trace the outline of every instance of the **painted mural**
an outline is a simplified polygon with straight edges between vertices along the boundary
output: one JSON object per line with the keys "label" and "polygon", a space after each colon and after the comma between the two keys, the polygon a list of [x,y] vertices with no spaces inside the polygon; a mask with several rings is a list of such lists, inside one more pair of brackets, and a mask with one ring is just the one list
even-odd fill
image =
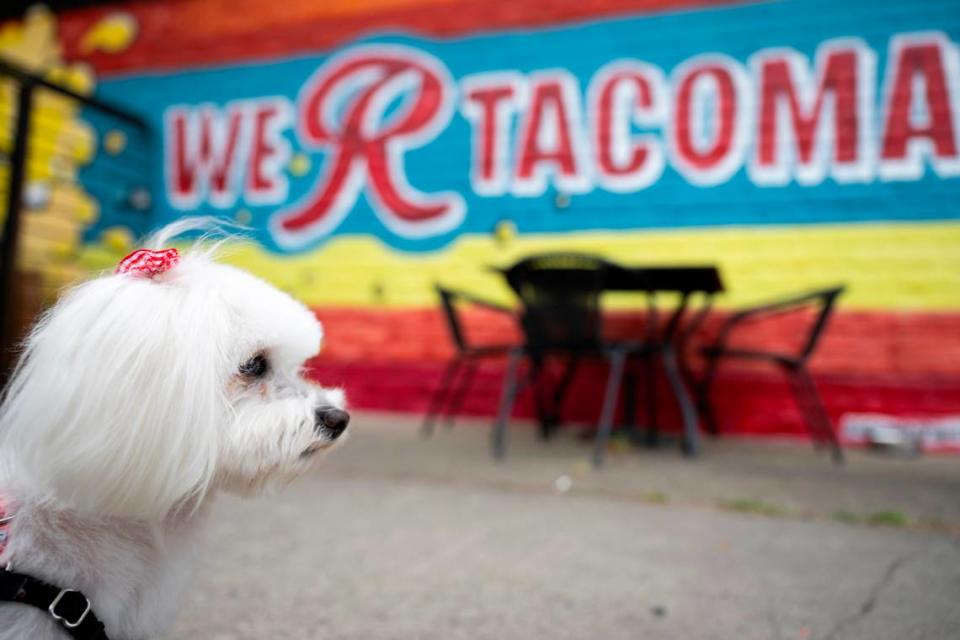
{"label": "painted mural", "polygon": [[[667,70],[637,57],[597,58],[595,71],[578,55],[579,75],[562,66],[571,43],[591,38],[587,27],[534,36],[555,68],[475,70],[462,60],[491,62],[486,50],[517,48],[509,40],[438,45],[381,43],[350,46],[330,57],[277,64],[105,83],[103,91],[152,97],[151,87],[162,87],[165,99],[148,100],[164,139],[163,215],[250,208],[263,243],[281,252],[300,252],[335,234],[368,233],[402,249],[432,249],[462,234],[488,232],[501,216],[515,217],[530,233],[602,229],[873,220],[950,219],[954,214],[926,196],[912,208],[903,205],[934,189],[947,196],[956,185],[943,181],[960,176],[960,154],[955,126],[960,100],[958,49],[945,32],[895,32],[877,48],[885,49],[885,69],[877,68],[878,51],[859,38],[823,40],[809,55],[785,45],[758,50],[741,62],[719,51],[700,53]],[[828,207],[818,210],[803,203],[803,192],[873,202],[874,208]],[[602,25],[605,34],[638,32],[646,23],[634,20]],[[574,215],[527,216],[527,211],[556,205],[560,196]],[[663,214],[670,206],[693,210],[684,221]],[[238,86],[259,88],[269,95],[237,97]],[[882,184],[904,183],[891,201]],[[449,66],[463,69],[455,79]]]}
{"label": "painted mural", "polygon": [[[596,252],[628,264],[718,264],[728,290],[721,309],[841,281],[850,288],[815,364],[834,417],[863,415],[936,416],[960,414],[960,98],[960,3],[953,0],[753,3],[535,0],[397,0],[359,16],[355,2],[301,3],[281,15],[262,0],[242,0],[229,17],[211,0],[178,3],[138,3],[62,14],[57,25],[65,59],[96,71],[98,95],[145,116],[157,143],[147,181],[152,198],[149,225],[106,212],[85,219],[84,247],[122,246],[145,227],[194,213],[222,216],[248,228],[254,242],[231,247],[228,258],[268,278],[318,309],[330,337],[318,376],[348,384],[360,405],[419,410],[450,350],[436,306],[434,282],[443,282],[506,302],[511,295],[489,268],[533,252],[558,248]],[[747,373],[732,376],[725,393],[733,430],[791,432],[799,429],[774,374]],[[496,363],[482,378],[467,411],[490,413],[499,385]],[[98,158],[85,158],[78,182],[99,180]],[[509,335],[509,329],[483,320],[479,329],[494,337]],[[746,391],[763,387],[773,400],[757,405]],[[105,140],[110,132],[88,117],[92,139]],[[777,340],[778,331],[756,330],[758,342]],[[637,300],[611,301],[627,311]]]}
{"label": "painted mural", "polygon": [[[849,3],[818,30],[796,30],[794,24],[811,16],[812,3],[792,2],[655,16],[626,17],[553,28],[437,40],[397,34],[362,38],[327,53],[105,79],[102,95],[136,104],[163,136],[163,160],[155,176],[158,221],[196,212],[228,216],[252,228],[266,255],[294,256],[306,266],[336,237],[390,247],[413,257],[457,254],[463,244],[491,238],[539,241],[565,233],[621,258],[659,234],[687,233],[689,247],[671,257],[678,262],[710,257],[728,261],[734,300],[805,284],[792,263],[766,265],[763,275],[741,273],[734,254],[706,249],[732,224],[790,243],[811,245],[835,280],[855,280],[849,304],[938,307],[956,293],[924,278],[881,290],[864,277],[886,267],[869,257],[886,251],[877,222],[906,241],[942,247],[917,274],[950,271],[949,244],[960,241],[953,202],[960,191],[960,153],[957,122],[960,117],[960,71],[954,27],[919,10],[863,34],[860,22],[873,3]],[[298,292],[317,303],[368,302],[370,290],[387,290],[396,304],[426,304],[433,292],[407,275],[376,285],[368,280],[350,292]],[[739,24],[770,24],[734,39],[726,35]],[[898,265],[888,263],[893,280],[910,278]],[[859,249],[837,253],[838,244],[852,240]],[[699,33],[695,47],[680,34]],[[394,253],[370,258],[390,263]]]}

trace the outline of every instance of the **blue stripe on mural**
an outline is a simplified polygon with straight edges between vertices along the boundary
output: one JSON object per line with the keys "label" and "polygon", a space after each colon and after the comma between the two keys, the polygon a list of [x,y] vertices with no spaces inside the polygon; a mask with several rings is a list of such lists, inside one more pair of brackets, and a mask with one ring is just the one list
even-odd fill
{"label": "blue stripe on mural", "polygon": [[[910,3],[855,0],[850,2],[778,2],[601,21],[534,31],[513,31],[445,41],[382,33],[330,54],[188,71],[112,78],[101,83],[102,95],[142,111],[165,142],[165,163],[154,176],[155,212],[159,222],[191,212],[233,215],[242,208],[263,244],[281,252],[309,250],[335,234],[372,234],[397,249],[419,251],[440,248],[464,233],[490,233],[501,219],[513,220],[521,234],[607,229],[947,219],[959,218],[960,174],[960,80],[956,42],[960,37],[960,2],[928,0]],[[816,94],[816,55],[825,42],[853,38],[863,87],[873,92],[857,126],[873,156],[858,147],[859,175],[843,180],[824,159],[820,177],[802,179],[795,157],[785,156],[787,179],[763,186],[747,167],[757,152],[760,84],[755,59],[758,50],[792,48],[810,71],[810,82],[795,79],[798,92]],[[692,58],[702,65],[732,63],[734,87],[744,133],[741,158],[734,152],[729,176],[701,181],[678,170],[677,153],[667,151],[668,122],[676,122],[677,95]],[[656,119],[654,102],[663,101],[660,124],[644,124],[643,114],[624,120],[626,129],[611,128],[627,151],[645,133],[666,155],[662,171],[646,185],[614,191],[603,186],[590,122],[602,121],[587,92],[598,71],[614,61],[639,61],[661,73],[663,86],[647,78],[660,95],[647,105],[647,116]],[[474,80],[490,84],[493,72],[511,72],[516,91],[509,115],[503,164],[511,177],[519,171],[523,133],[540,98],[542,131],[527,142],[547,156],[564,144],[556,140],[557,99],[570,119],[578,174],[564,181],[561,161],[532,159],[533,172],[546,170],[545,182],[490,179],[486,194],[478,194],[475,131],[480,125],[466,116],[465,89]],[[941,123],[938,142],[920,135],[905,147],[918,157],[919,173],[903,166],[880,167],[889,94],[899,68],[890,53],[894,45],[917,48],[904,56],[922,61],[907,69],[913,93],[902,121],[918,130]],[[693,146],[703,150],[721,138],[725,120],[716,114],[723,77],[707,72],[690,86],[691,101],[705,94],[702,112],[692,101]],[[234,134],[233,165],[218,168],[215,157],[196,172],[203,144],[212,145],[222,156]],[[924,100],[924,91],[938,72],[946,83],[943,101]],[[297,129],[297,119],[311,119],[307,101],[317,98],[312,133]],[[817,130],[812,141],[835,153],[829,127]],[[340,152],[344,178],[337,189],[328,179]],[[434,102],[430,83],[435,80],[442,96]],[[777,135],[778,148],[790,149],[790,140]],[[351,134],[348,121],[353,116],[362,122]],[[201,133],[211,121],[210,139],[204,144]],[[789,114],[781,109],[780,123],[788,129]],[[375,140],[381,133],[388,139],[378,151]],[[171,190],[172,181],[183,186],[179,196]],[[820,123],[830,122],[830,109],[824,110]],[[623,147],[614,162],[625,163]],[[842,108],[834,95],[831,109]],[[390,129],[404,130],[390,139]]]}

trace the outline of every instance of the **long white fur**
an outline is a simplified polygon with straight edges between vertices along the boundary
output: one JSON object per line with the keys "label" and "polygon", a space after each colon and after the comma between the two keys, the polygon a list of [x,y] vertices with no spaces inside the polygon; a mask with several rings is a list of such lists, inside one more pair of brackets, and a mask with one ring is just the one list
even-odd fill
{"label": "long white fur", "polygon": [[[198,247],[184,255],[179,265],[152,280],[136,274],[106,275],[75,287],[44,315],[30,335],[0,411],[0,492],[18,513],[10,531],[10,541],[0,563],[12,562],[15,570],[86,593],[113,640],[155,637],[173,621],[214,495],[222,490],[248,495],[282,485],[306,471],[317,458],[312,452],[334,444],[314,426],[317,407],[344,405],[343,393],[304,382],[300,367],[319,350],[323,331],[312,313],[300,303],[248,273],[214,262],[209,249]],[[68,637],[46,614],[24,606],[5,604],[0,605],[0,640],[20,638],[39,640]],[[248,380],[238,373],[239,366],[259,351],[267,355],[271,371],[261,380]],[[162,229],[146,246],[158,248],[183,231],[210,226],[208,222],[186,221]]]}

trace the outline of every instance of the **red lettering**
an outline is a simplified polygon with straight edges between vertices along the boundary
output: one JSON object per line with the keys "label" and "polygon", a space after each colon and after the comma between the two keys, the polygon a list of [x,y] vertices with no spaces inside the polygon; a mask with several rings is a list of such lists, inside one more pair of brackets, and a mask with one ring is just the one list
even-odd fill
{"label": "red lettering", "polygon": [[[944,159],[954,159],[957,155],[957,151],[952,108],[947,86],[948,80],[945,73],[942,46],[939,42],[905,44],[893,58],[892,86],[888,87],[887,106],[881,153],[884,160],[898,160],[907,158],[909,143],[914,140],[928,140],[932,147],[934,156]],[[924,122],[918,122],[911,115],[918,97],[923,101]],[[923,92],[919,96],[915,95],[916,79],[922,79]]]}
{"label": "red lettering", "polygon": [[248,179],[248,188],[255,192],[269,192],[274,189],[276,176],[267,175],[266,163],[277,154],[278,150],[274,145],[273,141],[268,138],[268,128],[270,121],[278,117],[278,106],[268,104],[256,110],[253,117],[253,134],[252,138]]}
{"label": "red lettering", "polygon": [[495,179],[495,169],[497,158],[497,149],[501,147],[499,136],[507,135],[506,131],[501,132],[497,126],[498,114],[505,104],[515,97],[515,89],[509,85],[493,86],[473,89],[466,94],[465,99],[468,103],[476,103],[478,110],[478,128],[479,133],[475,147],[476,158],[474,165],[477,169],[477,178],[481,181],[489,182]]}
{"label": "red lettering", "polygon": [[[683,160],[696,170],[710,170],[719,165],[732,151],[734,140],[736,111],[738,107],[735,83],[731,73],[723,66],[715,63],[695,67],[679,80],[674,113],[675,117],[674,135],[677,149]],[[692,119],[694,90],[697,84],[711,78],[716,86],[716,96],[714,108],[714,128],[713,139],[705,149],[699,149],[694,140]]]}
{"label": "red lettering", "polygon": [[857,162],[860,129],[858,115],[858,81],[857,52],[853,50],[837,50],[829,53],[823,62],[819,81],[813,101],[807,113],[798,96],[797,82],[788,59],[784,57],[764,59],[759,68],[759,95],[760,103],[757,139],[757,162],[759,167],[774,166],[778,160],[779,104],[784,100],[788,106],[793,136],[799,161],[804,164],[811,163],[817,140],[817,133],[825,101],[828,94],[834,98],[833,123],[834,157],[838,163]]}
{"label": "red lettering", "polygon": [[[595,138],[600,170],[611,176],[623,176],[632,174],[641,169],[646,162],[649,152],[647,145],[634,143],[628,153],[629,157],[621,164],[614,158],[613,147],[614,139],[613,128],[615,124],[614,105],[615,92],[624,85],[632,85],[634,89],[633,108],[639,111],[647,111],[653,107],[653,97],[650,82],[640,73],[624,71],[610,76],[601,87],[596,112],[598,123]],[[627,129],[628,125],[620,122],[621,128]],[[619,114],[622,119],[630,113]]]}
{"label": "red lettering", "polygon": [[[286,242],[302,242],[327,231],[346,214],[365,185],[369,187],[375,208],[387,224],[411,236],[437,230],[437,223],[448,228],[463,215],[463,203],[457,194],[446,193],[429,196],[414,191],[407,182],[402,163],[403,150],[433,135],[448,121],[450,111],[444,108],[448,92],[442,67],[424,54],[398,47],[364,47],[328,62],[317,72],[307,88],[300,106],[299,132],[304,144],[328,150],[325,169],[305,204],[277,214],[278,232]],[[404,94],[409,95],[408,106],[401,114],[388,118],[384,112],[389,104]],[[332,124],[339,117],[339,126]]]}
{"label": "red lettering", "polygon": [[[573,130],[582,125],[574,121],[574,114],[578,112],[577,94],[573,87],[564,88],[564,80],[553,75],[532,80],[530,105],[521,129],[518,158],[515,174],[518,181],[537,181],[537,168],[542,167],[545,171],[538,174],[543,176],[546,170],[553,169],[561,182],[579,179],[578,161],[573,138]],[[533,190],[540,190],[537,184]]]}
{"label": "red lettering", "polygon": [[230,183],[234,173],[238,144],[243,123],[243,111],[239,108],[230,108],[225,116],[210,108],[200,108],[199,114],[177,109],[172,111],[169,120],[169,126],[172,130],[171,143],[173,147],[168,153],[172,166],[169,170],[172,189],[171,197],[176,203],[194,207],[203,189],[208,189],[212,202],[222,202],[236,195]]}

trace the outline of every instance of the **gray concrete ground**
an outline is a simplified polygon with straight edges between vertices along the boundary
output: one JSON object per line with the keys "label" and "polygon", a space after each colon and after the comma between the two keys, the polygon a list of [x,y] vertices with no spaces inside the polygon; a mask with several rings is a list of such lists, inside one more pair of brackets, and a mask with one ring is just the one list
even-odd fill
{"label": "gray concrete ground", "polygon": [[960,462],[955,458],[894,459],[856,452],[844,468],[836,468],[805,445],[727,441],[710,442],[698,461],[683,460],[674,449],[614,451],[606,468],[596,473],[587,464],[588,446],[569,434],[549,443],[537,442],[530,427],[514,428],[507,460],[497,464],[488,457],[486,423],[466,423],[424,441],[410,417],[355,415],[351,440],[332,454],[323,469],[273,498],[245,502],[226,498],[218,506],[209,554],[172,639],[534,639],[649,639],[892,640],[960,638]]}

